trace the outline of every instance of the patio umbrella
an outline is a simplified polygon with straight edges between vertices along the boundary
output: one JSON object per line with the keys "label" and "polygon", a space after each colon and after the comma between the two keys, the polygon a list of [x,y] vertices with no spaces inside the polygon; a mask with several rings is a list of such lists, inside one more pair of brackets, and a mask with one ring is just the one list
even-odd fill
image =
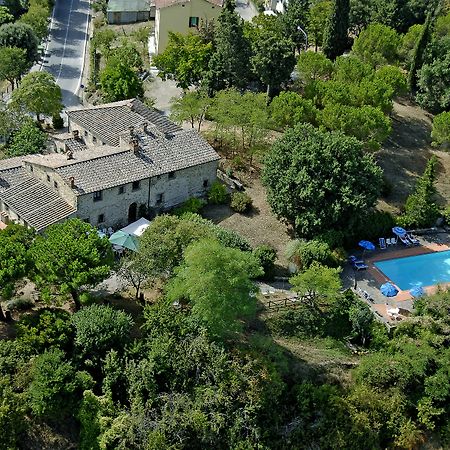
{"label": "patio umbrella", "polygon": [[393,233],[398,236],[404,236],[406,234],[406,230],[404,228],[397,226],[392,228]]}
{"label": "patio umbrella", "polygon": [[133,236],[124,232],[119,230],[110,237],[109,239],[112,244],[118,245],[131,250],[133,251],[137,251],[138,249],[138,243],[137,239]]}
{"label": "patio umbrella", "polygon": [[425,293],[424,288],[420,286],[416,286],[409,291],[412,296],[413,297],[415,298],[423,296]]}
{"label": "patio umbrella", "polygon": [[362,240],[357,244],[365,250],[367,250],[371,251],[375,250],[375,245],[371,242],[366,240]]}
{"label": "patio umbrella", "polygon": [[380,290],[383,295],[387,297],[393,297],[397,295],[399,291],[398,290],[392,283],[388,282],[382,285],[381,284]]}

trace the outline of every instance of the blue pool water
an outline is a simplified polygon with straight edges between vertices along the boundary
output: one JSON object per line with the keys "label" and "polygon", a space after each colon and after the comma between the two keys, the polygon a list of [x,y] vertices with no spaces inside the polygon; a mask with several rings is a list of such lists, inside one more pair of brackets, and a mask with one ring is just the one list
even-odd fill
{"label": "blue pool water", "polygon": [[402,290],[408,290],[416,286],[428,286],[450,282],[450,250],[448,251],[438,252],[415,256],[394,259],[383,261],[375,262],[374,265]]}

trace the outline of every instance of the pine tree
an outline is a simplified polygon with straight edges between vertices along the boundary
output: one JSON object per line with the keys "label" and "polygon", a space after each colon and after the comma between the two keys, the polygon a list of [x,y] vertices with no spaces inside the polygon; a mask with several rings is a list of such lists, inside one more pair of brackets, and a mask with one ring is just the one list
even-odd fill
{"label": "pine tree", "polygon": [[325,31],[324,38],[323,51],[329,59],[334,60],[339,56],[342,55],[349,45],[348,35],[350,7],[349,0],[335,0],[331,15],[328,20]]}
{"label": "pine tree", "polygon": [[219,17],[215,32],[215,50],[209,62],[209,70],[204,80],[210,95],[216,91],[232,87],[245,88],[248,82],[250,75],[251,67],[249,59],[251,54],[250,45],[243,33],[243,24],[242,20],[235,11],[235,6],[232,0],[226,0],[223,8]]}

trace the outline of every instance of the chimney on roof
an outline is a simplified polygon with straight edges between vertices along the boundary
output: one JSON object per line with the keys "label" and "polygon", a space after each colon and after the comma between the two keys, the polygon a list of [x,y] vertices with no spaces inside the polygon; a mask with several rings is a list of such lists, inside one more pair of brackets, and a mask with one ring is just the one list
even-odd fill
{"label": "chimney on roof", "polygon": [[72,175],[72,177],[69,177],[69,184],[71,189],[74,189],[75,187],[75,179]]}
{"label": "chimney on roof", "polygon": [[132,126],[129,126],[129,131],[130,137],[134,137],[134,126],[130,125]]}
{"label": "chimney on roof", "polygon": [[142,125],[143,131],[145,133],[147,133],[148,126],[148,122],[144,122]]}
{"label": "chimney on roof", "polygon": [[73,130],[72,133],[73,139],[78,140],[79,138],[79,130]]}
{"label": "chimney on roof", "polygon": [[67,160],[71,160],[75,159],[73,157],[73,151],[69,149],[66,154],[67,158]]}
{"label": "chimney on roof", "polygon": [[131,140],[130,143],[131,150],[136,154],[139,152],[139,141],[135,138]]}

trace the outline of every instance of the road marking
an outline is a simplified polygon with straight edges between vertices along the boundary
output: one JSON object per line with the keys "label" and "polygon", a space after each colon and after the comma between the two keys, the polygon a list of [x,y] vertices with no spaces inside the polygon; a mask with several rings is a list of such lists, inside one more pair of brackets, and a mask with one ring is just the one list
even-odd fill
{"label": "road marking", "polygon": [[74,92],[75,96],[80,88],[84,70],[85,60],[86,51],[87,47],[87,43],[89,38],[88,33],[90,17],[90,10],[91,0],[88,0],[88,7],[86,23],[85,34],[85,39],[82,56],[82,61],[80,74],[78,83]]}
{"label": "road marking", "polygon": [[56,79],[56,83],[57,83],[61,75],[63,63],[65,55],[67,40],[70,27],[69,28],[70,22],[70,20],[73,9],[73,1],[75,0],[71,0],[69,16],[68,17],[66,33],[64,42],[63,47],[63,53],[61,59],[60,67],[57,78]]}
{"label": "road marking", "polygon": [[48,51],[48,48],[51,41],[51,33],[53,29],[55,13],[56,11],[56,2],[53,8],[50,24],[49,31],[47,38],[47,41],[45,46],[44,53],[42,56],[42,62],[40,66],[39,71],[42,71]]}

